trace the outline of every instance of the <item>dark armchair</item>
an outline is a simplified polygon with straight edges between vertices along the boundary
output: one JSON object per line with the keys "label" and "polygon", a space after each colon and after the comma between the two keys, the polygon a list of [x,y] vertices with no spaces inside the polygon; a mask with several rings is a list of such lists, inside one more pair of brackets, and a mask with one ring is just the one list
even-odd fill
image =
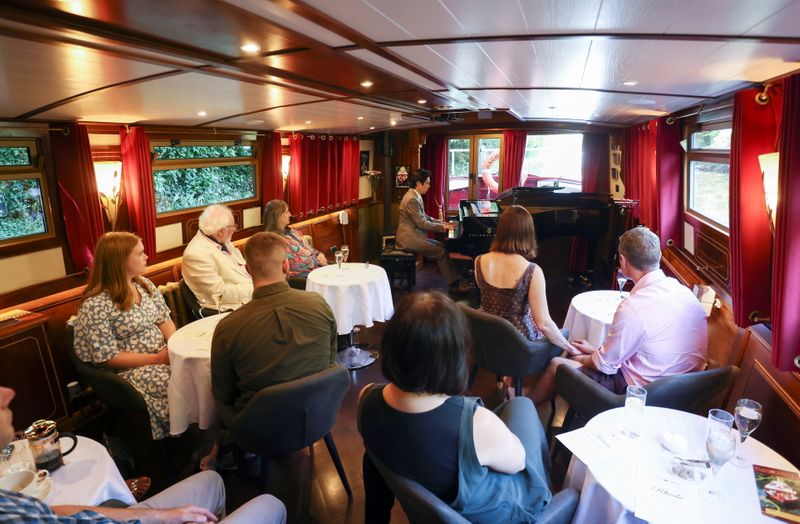
{"label": "dark armchair", "polygon": [[351,384],[348,370],[336,364],[327,369],[309,376],[264,388],[251,398],[242,410],[237,413],[231,406],[218,403],[221,420],[230,431],[236,444],[242,449],[262,456],[260,477],[262,489],[266,488],[269,458],[282,455],[311,446],[323,437],[348,497],[352,498],[352,492],[331,433],[342,401]]}
{"label": "dark armchair", "polygon": [[560,355],[562,350],[545,339],[533,342],[528,340],[508,321],[500,317],[476,310],[465,305],[459,304],[467,317],[473,341],[473,348],[472,352],[474,364],[471,372],[470,381],[474,378],[479,367],[497,375],[514,377],[516,391],[521,391],[522,377],[542,373],[552,358]]}

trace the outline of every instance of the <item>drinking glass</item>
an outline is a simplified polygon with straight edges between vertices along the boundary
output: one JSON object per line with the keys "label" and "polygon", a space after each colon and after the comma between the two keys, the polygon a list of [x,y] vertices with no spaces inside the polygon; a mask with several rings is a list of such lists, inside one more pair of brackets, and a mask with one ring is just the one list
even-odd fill
{"label": "drinking glass", "polygon": [[625,423],[623,432],[630,438],[636,438],[640,436],[642,422],[646,400],[647,392],[644,388],[636,386],[628,386],[626,390],[626,398],[624,412]]}
{"label": "drinking glass", "polygon": [[349,255],[350,251],[349,246],[345,244],[341,246],[341,251],[343,255],[343,261],[346,263],[348,260]]}
{"label": "drinking glass", "polygon": [[719,504],[721,500],[716,485],[719,472],[723,465],[732,458],[735,452],[736,444],[735,434],[731,430],[734,420],[733,415],[721,409],[711,409],[708,415],[708,424],[706,436],[706,448],[712,468],[712,476],[707,486],[700,490],[700,496],[709,503]]}
{"label": "drinking glass", "polygon": [[620,299],[623,299],[623,289],[628,280],[628,277],[624,275],[621,269],[616,270],[616,278],[620,295]]}
{"label": "drinking glass", "polygon": [[[739,444],[743,444],[747,438],[760,424],[762,417],[762,407],[760,403],[749,399],[739,399],[736,405],[734,418],[736,426],[739,432],[740,439]],[[740,455],[741,450],[736,450],[740,452],[732,459],[731,463],[738,467],[750,467],[749,462]]]}
{"label": "drinking glass", "polygon": [[338,250],[335,253],[335,260],[337,264],[339,270],[341,270],[342,269],[343,255],[342,251]]}

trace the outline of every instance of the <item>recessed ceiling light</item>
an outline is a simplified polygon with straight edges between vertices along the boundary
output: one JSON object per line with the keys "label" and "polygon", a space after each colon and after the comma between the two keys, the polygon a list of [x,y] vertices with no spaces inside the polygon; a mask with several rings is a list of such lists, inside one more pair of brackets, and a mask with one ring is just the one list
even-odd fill
{"label": "recessed ceiling light", "polygon": [[644,98],[635,98],[637,99],[632,99],[628,102],[634,105],[656,105],[657,102],[655,100]]}
{"label": "recessed ceiling light", "polygon": [[248,53],[255,53],[259,52],[261,48],[258,44],[254,43],[250,42],[252,43],[247,43],[241,46],[240,49],[245,52]]}
{"label": "recessed ceiling light", "polygon": [[425,99],[419,99],[416,101],[420,104],[424,104],[427,103],[427,100]]}
{"label": "recessed ceiling light", "polygon": [[634,86],[638,85],[638,81],[632,80],[628,81],[626,81],[622,82],[622,85],[627,86]]}
{"label": "recessed ceiling light", "polygon": [[363,116],[359,116],[358,115],[357,120],[363,120],[364,118]]}
{"label": "recessed ceiling light", "polygon": [[361,86],[367,88],[372,86],[373,84],[374,83],[370,80],[365,80],[360,83]]}
{"label": "recessed ceiling light", "polygon": [[308,121],[305,121],[306,126],[307,125],[312,123],[312,121],[310,120],[306,120]]}
{"label": "recessed ceiling light", "polygon": [[390,122],[391,126],[396,126],[397,122],[395,120],[391,120]]}
{"label": "recessed ceiling light", "polygon": [[252,120],[245,122],[249,125],[256,125],[263,124],[265,120],[257,119],[256,120]]}
{"label": "recessed ceiling light", "polygon": [[375,129],[375,126],[372,126],[368,129],[373,130]]}
{"label": "recessed ceiling light", "polygon": [[197,114],[197,115],[202,117],[207,116],[207,112],[205,111],[199,111]]}

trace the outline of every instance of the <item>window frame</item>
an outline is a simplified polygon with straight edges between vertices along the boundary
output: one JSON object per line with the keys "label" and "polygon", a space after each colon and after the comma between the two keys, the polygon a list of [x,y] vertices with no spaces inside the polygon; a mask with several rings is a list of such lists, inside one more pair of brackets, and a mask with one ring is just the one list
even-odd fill
{"label": "window frame", "polygon": [[[687,126],[684,136],[687,145],[683,173],[683,211],[684,217],[687,221],[696,225],[700,223],[717,231],[726,237],[731,236],[729,227],[690,207],[692,183],[691,176],[691,168],[692,162],[701,162],[721,164],[727,165],[730,169],[730,149],[692,149],[692,135],[697,132],[732,128],[732,120],[726,120],[709,123],[699,123],[692,126]],[[729,172],[729,185],[728,194],[730,211],[730,170]]]}
{"label": "window frame", "polygon": [[[155,172],[173,169],[177,169],[239,165],[253,165],[254,179],[254,197],[222,202],[216,202],[235,209],[241,209],[261,205],[261,177],[257,140],[203,140],[199,139],[185,140],[181,139],[179,144],[173,144],[172,140],[162,139],[152,139],[150,143],[150,149],[153,160],[151,165],[154,178]],[[223,146],[246,145],[251,146],[253,153],[251,157],[237,157],[174,159],[160,160],[156,158],[155,147],[172,145],[183,146]],[[156,225],[160,226],[174,223],[195,215],[211,203],[198,206],[160,213],[156,212]]]}
{"label": "window frame", "polygon": [[42,246],[42,241],[50,241],[56,238],[56,225],[54,221],[53,205],[51,199],[48,184],[48,177],[44,165],[44,157],[41,153],[41,145],[38,139],[34,138],[20,139],[16,138],[12,139],[0,138],[0,147],[28,147],[30,165],[0,166],[0,181],[27,179],[37,179],[39,184],[46,231],[32,235],[0,240],[0,248],[4,253],[6,248],[13,246],[20,248],[25,252],[53,246]]}
{"label": "window frame", "polygon": [[[442,210],[445,216],[454,216],[458,214],[458,206],[451,210],[449,208],[449,166],[450,140],[455,139],[463,139],[468,141],[469,145],[468,179],[467,192],[467,199],[475,199],[475,193],[479,183],[478,179],[480,175],[478,167],[478,144],[481,139],[500,139],[500,157],[498,160],[498,173],[502,173],[502,153],[504,141],[502,133],[490,131],[471,131],[467,133],[451,134],[446,136],[448,157],[447,162],[447,174],[445,183]],[[502,181],[502,176],[498,174],[498,181],[499,193],[505,190]]]}

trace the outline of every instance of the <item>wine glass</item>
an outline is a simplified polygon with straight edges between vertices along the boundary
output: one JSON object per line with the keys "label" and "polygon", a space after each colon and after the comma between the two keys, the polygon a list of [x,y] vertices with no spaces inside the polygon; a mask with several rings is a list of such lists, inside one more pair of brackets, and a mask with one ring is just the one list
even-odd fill
{"label": "wine glass", "polygon": [[628,280],[627,275],[626,277],[620,268],[616,272],[616,278],[620,295],[620,299],[623,299],[623,289]]}
{"label": "wine glass", "polygon": [[348,259],[350,251],[349,246],[345,244],[341,246],[341,250],[343,257],[343,262],[346,263]]}
{"label": "wine glass", "polygon": [[[739,444],[743,444],[747,438],[759,425],[762,418],[762,407],[760,403],[749,399],[739,399],[736,404],[734,417],[736,426],[739,432],[740,439]],[[731,462],[733,464],[738,467],[749,467],[749,462],[738,453]]]}
{"label": "wine glass", "polygon": [[735,418],[726,411],[718,409],[711,409],[708,415],[708,426],[706,436],[706,448],[712,468],[712,477],[705,488],[700,489],[700,497],[713,504],[719,504],[721,500],[716,486],[719,472],[723,465],[734,456],[736,445],[735,435],[731,430]]}
{"label": "wine glass", "polygon": [[342,264],[344,256],[341,250],[337,250],[335,253],[335,260],[337,264],[339,270],[343,269],[342,268]]}

